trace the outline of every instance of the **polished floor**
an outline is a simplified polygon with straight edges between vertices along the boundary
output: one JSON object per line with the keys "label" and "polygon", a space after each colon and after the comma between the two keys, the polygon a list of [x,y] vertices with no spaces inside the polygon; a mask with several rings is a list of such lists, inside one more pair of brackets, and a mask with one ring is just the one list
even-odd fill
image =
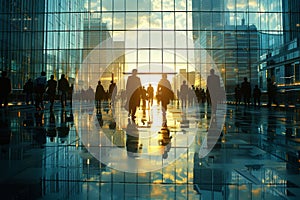
{"label": "polished floor", "polygon": [[[52,113],[47,103],[44,111],[36,111],[34,107],[23,105],[0,110],[0,169],[1,199],[192,199],[300,199],[300,193],[300,111],[295,108],[261,108],[227,105],[226,109],[225,122],[222,121],[222,114],[218,113],[222,127],[216,141],[211,141],[209,135],[214,117],[206,105],[192,105],[184,109],[175,102],[169,106],[166,115],[162,115],[161,108],[155,104],[151,107],[137,110],[136,120],[129,118],[120,101],[113,107],[107,103],[103,103],[100,109],[96,109],[92,102],[75,102],[62,110],[58,101]],[[167,122],[167,126],[162,126],[163,122]]]}

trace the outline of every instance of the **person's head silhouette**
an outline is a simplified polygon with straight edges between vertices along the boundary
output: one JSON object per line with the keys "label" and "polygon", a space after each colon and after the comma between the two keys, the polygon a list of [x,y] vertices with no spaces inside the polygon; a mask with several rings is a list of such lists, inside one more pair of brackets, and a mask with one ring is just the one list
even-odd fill
{"label": "person's head silhouette", "polygon": [[132,71],[132,75],[135,75],[133,76],[137,75],[137,69],[133,69]]}

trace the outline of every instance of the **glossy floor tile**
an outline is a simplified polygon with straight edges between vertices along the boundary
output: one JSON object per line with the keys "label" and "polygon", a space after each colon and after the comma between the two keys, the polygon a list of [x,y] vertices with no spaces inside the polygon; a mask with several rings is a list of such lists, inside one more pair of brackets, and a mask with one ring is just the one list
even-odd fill
{"label": "glossy floor tile", "polygon": [[[50,112],[47,104],[45,110],[37,111],[31,106],[12,106],[6,110],[1,110],[0,143],[0,174],[1,194],[4,199],[271,199],[299,199],[300,195],[299,155],[300,149],[300,111],[294,108],[287,109],[277,108],[245,108],[241,106],[227,105],[224,124],[221,119],[217,123],[222,132],[216,141],[210,141],[210,131],[214,117],[206,105],[194,105],[183,109],[175,102],[170,105],[165,116],[156,104],[149,108],[138,110],[136,120],[130,120],[120,101],[114,107],[104,102],[99,110],[90,102],[73,102],[73,107],[69,106],[63,109],[57,104],[54,110]],[[167,122],[167,130],[162,127],[163,122]],[[209,145],[215,145],[210,152]]]}

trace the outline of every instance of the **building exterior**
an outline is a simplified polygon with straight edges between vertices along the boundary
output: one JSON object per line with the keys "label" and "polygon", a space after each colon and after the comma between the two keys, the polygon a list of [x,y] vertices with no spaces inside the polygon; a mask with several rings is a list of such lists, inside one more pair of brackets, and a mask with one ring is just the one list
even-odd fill
{"label": "building exterior", "polygon": [[257,74],[257,64],[259,57],[259,36],[255,25],[245,25],[243,19],[241,25],[226,25],[224,29],[225,30],[224,34],[220,34],[215,40],[214,42],[217,49],[213,51],[213,58],[216,64],[221,71],[221,75],[223,79],[227,93],[233,93],[236,85],[243,82],[244,77],[247,77],[250,83],[254,86],[258,83]]}
{"label": "building exterior", "polygon": [[45,69],[45,66],[43,53],[45,18],[44,12],[45,10],[45,1],[41,1],[37,0],[28,2],[21,1],[6,1],[2,0],[0,10],[0,21],[1,19],[0,28],[0,70],[7,70],[12,80],[12,84],[13,89],[18,89],[22,88],[23,84],[29,76],[30,77],[34,76],[41,71],[35,69]]}
{"label": "building exterior", "polygon": [[300,49],[299,51],[300,43],[299,41],[300,37],[300,19],[299,8],[300,4],[299,1],[293,0],[286,1],[282,1],[282,14],[283,30],[281,36],[282,38],[282,42],[277,44],[261,55],[260,65],[258,66],[259,70],[259,75],[260,85],[265,91],[267,88],[267,79],[269,78],[276,83],[279,89],[283,89],[284,94],[293,93],[293,97],[288,99],[292,103],[296,103],[298,97],[298,93],[294,91],[299,90],[300,80]]}

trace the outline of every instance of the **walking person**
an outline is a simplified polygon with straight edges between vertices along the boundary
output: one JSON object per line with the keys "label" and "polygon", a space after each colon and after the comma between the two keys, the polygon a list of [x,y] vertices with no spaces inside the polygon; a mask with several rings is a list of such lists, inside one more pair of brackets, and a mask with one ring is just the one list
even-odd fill
{"label": "walking person", "polygon": [[150,106],[154,105],[153,104],[154,93],[154,89],[150,83],[147,88],[148,99],[149,105]]}
{"label": "walking person", "polygon": [[137,69],[133,69],[132,71],[132,75],[128,77],[128,79],[126,85],[126,89],[127,101],[125,107],[127,110],[128,108],[128,116],[132,116],[130,117],[134,120],[136,118],[135,113],[136,115],[136,110],[140,105],[140,101],[141,89],[142,87],[140,78],[137,75]]}
{"label": "walking person", "polygon": [[[4,108],[7,108],[8,106],[8,97],[12,90],[11,80],[7,77],[7,73],[6,71],[2,71],[2,77],[0,79],[0,107],[1,109],[4,105]],[[2,103],[4,104],[2,107]]]}
{"label": "walking person", "polygon": [[49,98],[50,104],[50,109],[52,112],[53,108],[56,94],[57,82],[58,81],[54,80],[54,75],[51,75],[50,80],[47,81],[47,93]]}
{"label": "walking person", "polygon": [[241,89],[239,84],[237,84],[235,88],[235,102],[236,106],[240,104],[241,100],[241,95],[242,97],[241,93]]}
{"label": "walking person", "polygon": [[249,106],[250,105],[251,93],[251,86],[250,81],[249,83],[247,77],[244,77],[244,82],[242,82],[241,87],[242,97],[243,95],[244,100],[244,104],[245,106]]}
{"label": "walking person", "polygon": [[180,87],[180,94],[179,92],[181,101],[181,106],[182,108],[186,108],[187,106],[187,101],[189,90],[187,83],[186,85],[186,81],[185,79]]}
{"label": "walking person", "polygon": [[218,101],[222,100],[221,99],[221,96],[219,96],[221,93],[220,78],[219,76],[215,74],[215,70],[213,69],[210,70],[210,74],[207,78],[207,88],[208,100],[208,104],[210,101],[211,105],[211,110],[212,114],[216,114],[217,105]]}
{"label": "walking person", "polygon": [[109,92],[108,90],[109,95],[109,99],[111,100],[110,104],[113,105],[114,105],[117,92],[117,87],[116,83],[112,82],[114,81],[112,80],[109,86]]}
{"label": "walking person", "polygon": [[260,101],[261,95],[261,91],[258,87],[258,85],[255,85],[255,88],[253,89],[253,93],[254,107],[258,107],[256,106],[260,107]]}
{"label": "walking person", "polygon": [[145,86],[143,86],[141,90],[141,94],[142,104],[142,109],[145,110],[146,108],[146,102],[148,98],[147,91],[145,88]]}
{"label": "walking person", "polygon": [[162,74],[162,77],[158,84],[157,90],[161,100],[162,111],[163,117],[163,124],[166,123],[166,115],[167,107],[170,102],[170,101],[174,99],[174,92],[172,90],[171,84],[167,78],[167,74]]}
{"label": "walking person", "polygon": [[46,72],[42,71],[40,76],[39,77],[35,79],[34,84],[34,88],[36,96],[35,101],[36,110],[40,110],[44,109],[43,96],[45,92],[47,82],[46,77]]}
{"label": "walking person", "polygon": [[34,89],[34,84],[31,78],[30,77],[24,85],[23,90],[23,91],[25,94],[26,95],[25,100],[27,105],[29,105],[29,101],[30,102],[32,106],[34,103],[33,97]]}
{"label": "walking person", "polygon": [[278,103],[276,99],[277,87],[275,83],[270,79],[272,78],[268,78],[267,81],[267,88],[268,98],[268,102],[267,106],[270,107],[271,107],[273,103],[277,105],[275,106],[278,106]]}
{"label": "walking person", "polygon": [[69,88],[69,83],[67,79],[65,78],[65,74],[63,74],[62,73],[61,78],[58,82],[58,89],[60,93],[61,97],[61,105],[63,109],[67,104],[67,95]]}
{"label": "walking person", "polygon": [[95,97],[96,105],[97,113],[98,113],[102,112],[100,111],[101,109],[101,102],[105,99],[106,93],[102,84],[101,85],[101,81],[98,81],[98,84],[96,88]]}

